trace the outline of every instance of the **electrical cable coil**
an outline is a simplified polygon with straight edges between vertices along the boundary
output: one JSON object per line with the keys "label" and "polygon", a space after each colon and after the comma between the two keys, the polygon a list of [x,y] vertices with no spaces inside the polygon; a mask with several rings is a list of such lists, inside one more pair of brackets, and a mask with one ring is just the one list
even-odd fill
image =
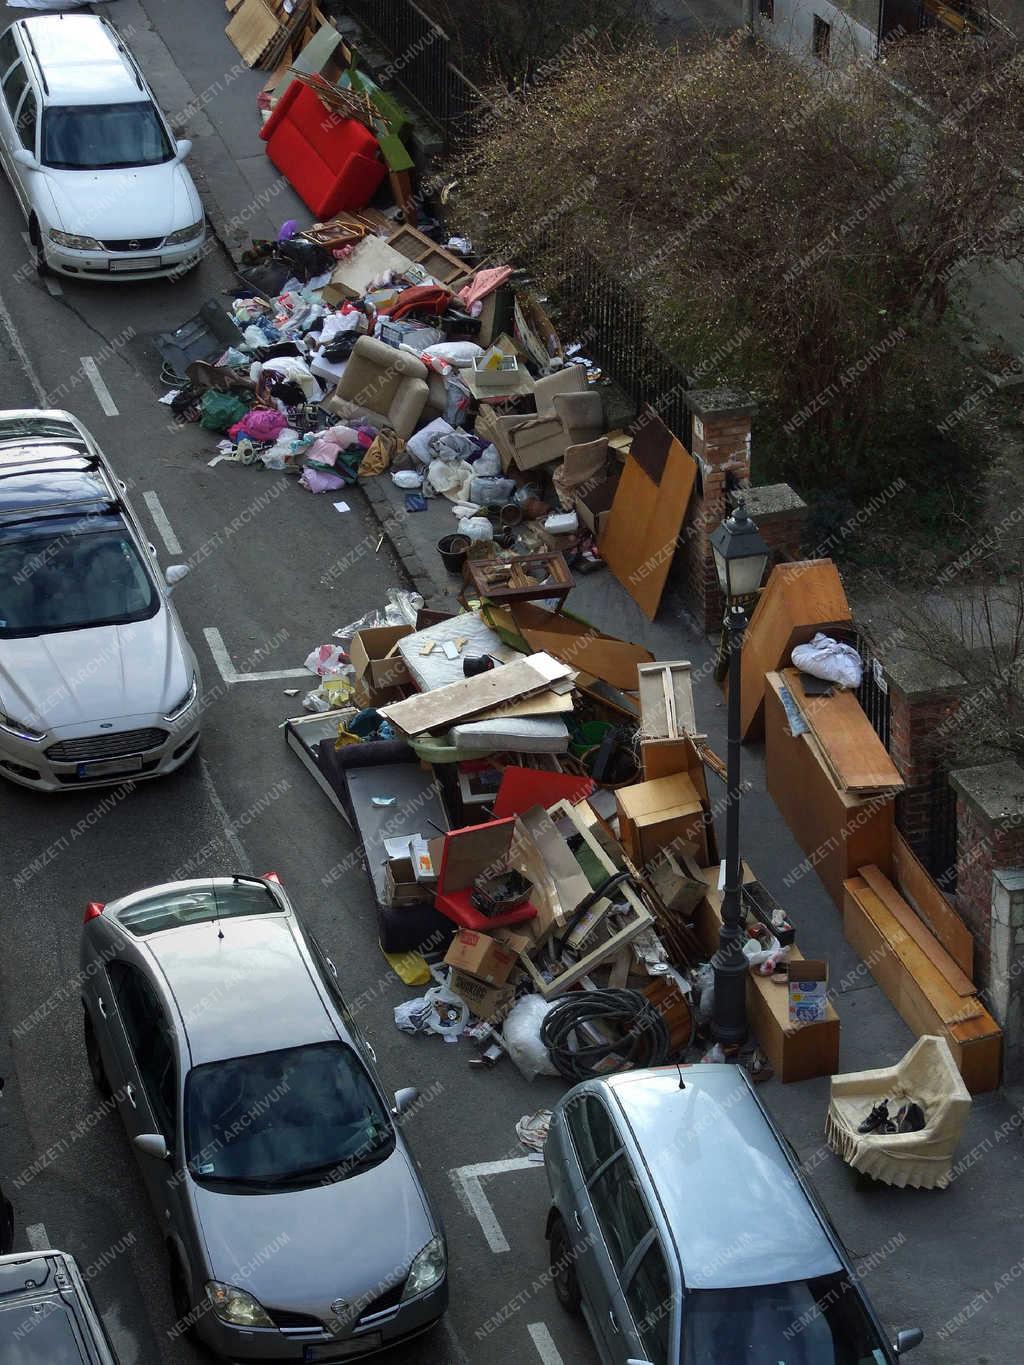
{"label": "electrical cable coil", "polygon": [[[664,1018],[640,992],[626,989],[603,989],[571,993],[558,1000],[546,1014],[541,1026],[540,1036],[558,1073],[569,1081],[578,1082],[614,1071],[654,1066],[665,1062],[669,1051],[669,1033]],[[617,1035],[611,1042],[590,1044],[579,1031],[589,1022],[604,1030],[610,1029]],[[619,1066],[609,1065],[610,1060],[618,1060]]]}

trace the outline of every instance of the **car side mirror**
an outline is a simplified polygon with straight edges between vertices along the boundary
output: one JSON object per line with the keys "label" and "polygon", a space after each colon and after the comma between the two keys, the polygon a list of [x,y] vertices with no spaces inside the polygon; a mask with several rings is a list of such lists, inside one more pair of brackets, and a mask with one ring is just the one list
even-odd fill
{"label": "car side mirror", "polygon": [[190,139],[180,139],[176,141],[176,160],[182,162],[189,156],[192,150],[193,144]]}
{"label": "car side mirror", "polygon": [[407,1112],[419,1098],[419,1090],[414,1087],[406,1087],[395,1092],[394,1099],[393,1115],[399,1116]]}
{"label": "car side mirror", "polygon": [[165,581],[168,587],[169,591],[173,591],[174,586],[190,573],[190,567],[186,564],[174,564],[168,566],[165,572]]}
{"label": "car side mirror", "polygon": [[36,157],[31,152],[24,148],[18,148],[14,153],[14,158],[16,162],[28,169],[32,170],[36,170],[40,169],[40,164]]}
{"label": "car side mirror", "polygon": [[923,1329],[918,1328],[902,1329],[897,1333],[896,1340],[893,1346],[894,1353],[898,1356],[908,1353],[922,1342],[924,1335]]}
{"label": "car side mirror", "polygon": [[133,1139],[133,1144],[138,1151],[157,1160],[167,1160],[169,1156],[169,1149],[163,1136],[158,1134],[140,1134]]}

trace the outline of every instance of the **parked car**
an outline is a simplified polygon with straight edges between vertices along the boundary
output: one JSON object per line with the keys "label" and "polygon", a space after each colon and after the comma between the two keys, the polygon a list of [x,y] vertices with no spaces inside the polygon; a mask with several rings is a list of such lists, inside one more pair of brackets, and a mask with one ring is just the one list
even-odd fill
{"label": "parked car", "polygon": [[117,1357],[74,1257],[60,1250],[25,1252],[0,1256],[0,1361],[18,1365],[118,1365]]}
{"label": "parked car", "polygon": [[767,1365],[887,1365],[921,1342],[920,1329],[903,1330],[890,1345],[839,1239],[741,1068],[730,1065],[705,1064],[629,1072],[576,1085],[555,1107],[544,1154],[552,1201],[547,1223],[553,1282],[562,1307],[584,1315],[602,1361],[610,1365],[702,1365],[720,1361]]}
{"label": "parked car", "polygon": [[156,575],[155,549],[145,538],[125,495],[127,491],[88,432],[71,414],[57,410],[0,410],[0,776],[46,792],[162,776],[183,765],[196,751],[199,734],[199,668],[169,598],[169,583],[180,578],[185,566],[170,566],[166,585]]}
{"label": "parked car", "polygon": [[192,144],[175,138],[133,56],[106,18],[82,14],[53,14],[17,20],[0,35],[0,158],[27,220],[38,269],[94,280],[137,280],[182,273],[199,262],[205,238],[205,220],[200,198],[184,163]]}
{"label": "parked car", "polygon": [[214,1351],[234,1359],[344,1360],[394,1345],[431,1327],[447,1308],[447,1256],[444,1235],[395,1120],[418,1096],[412,1088],[386,1098],[371,1049],[360,1035],[339,989],[335,966],[295,912],[275,874],[172,882],[86,910],[81,949],[86,1054],[94,1082],[116,1099],[166,1239],[176,1314]]}

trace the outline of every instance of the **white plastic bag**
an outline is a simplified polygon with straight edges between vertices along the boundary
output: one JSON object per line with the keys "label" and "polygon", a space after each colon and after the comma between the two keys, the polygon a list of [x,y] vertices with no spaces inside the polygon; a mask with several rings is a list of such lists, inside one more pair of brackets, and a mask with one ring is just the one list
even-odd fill
{"label": "white plastic bag", "polygon": [[458,524],[459,533],[466,535],[473,541],[493,541],[493,526],[489,519],[484,517],[461,518]]}
{"label": "white plastic bag", "polygon": [[469,1024],[470,1012],[468,1005],[447,986],[447,974],[443,975],[435,969],[430,969],[437,984],[430,988],[423,997],[397,1005],[394,1011],[395,1025],[403,1031],[414,1033],[436,1034],[442,1037],[446,1043],[455,1043]]}
{"label": "white plastic bag", "polygon": [[412,470],[399,470],[392,473],[391,477],[394,484],[401,489],[409,490],[418,489],[422,483],[422,474]]}
{"label": "white plastic bag", "polygon": [[808,644],[799,645],[792,650],[791,663],[797,668],[817,678],[835,683],[846,689],[857,689],[862,681],[863,665],[860,655],[851,647],[818,632]]}
{"label": "white plastic bag", "polygon": [[559,1075],[552,1063],[547,1049],[540,1039],[540,1030],[544,1018],[555,1002],[546,1002],[538,994],[528,994],[515,1003],[506,1017],[503,1027],[503,1038],[510,1056],[526,1080],[532,1080],[539,1075]]}
{"label": "white plastic bag", "polygon": [[500,455],[493,442],[483,450],[476,461],[472,462],[475,477],[480,478],[488,476],[498,476],[502,473]]}
{"label": "white plastic bag", "polygon": [[783,953],[783,949],[777,938],[772,934],[768,947],[764,947],[758,939],[747,939],[743,945],[743,952],[749,967],[755,967],[773,959],[778,959]]}
{"label": "white plastic bag", "polygon": [[347,654],[340,646],[323,644],[310,652],[304,663],[305,668],[323,678],[335,678],[343,676],[350,667]]}

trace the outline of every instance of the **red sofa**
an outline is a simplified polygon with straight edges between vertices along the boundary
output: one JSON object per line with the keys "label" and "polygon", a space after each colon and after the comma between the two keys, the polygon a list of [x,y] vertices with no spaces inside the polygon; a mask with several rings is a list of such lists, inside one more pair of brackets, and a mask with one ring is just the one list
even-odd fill
{"label": "red sofa", "polygon": [[259,133],[267,145],[267,154],[319,220],[324,220],[341,211],[362,209],[369,202],[387,172],[372,133],[356,120],[340,118],[327,110],[312,89],[293,80]]}

